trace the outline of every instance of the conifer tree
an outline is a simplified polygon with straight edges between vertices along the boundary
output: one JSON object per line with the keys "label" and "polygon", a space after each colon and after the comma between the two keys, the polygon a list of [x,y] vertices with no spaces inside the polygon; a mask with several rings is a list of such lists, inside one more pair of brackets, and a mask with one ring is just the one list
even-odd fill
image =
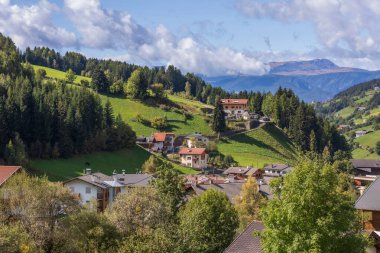
{"label": "conifer tree", "polygon": [[218,100],[215,107],[214,112],[212,126],[213,131],[214,131],[218,133],[218,139],[220,134],[220,133],[225,131],[226,130],[226,126],[225,113],[223,109],[223,106],[220,100]]}

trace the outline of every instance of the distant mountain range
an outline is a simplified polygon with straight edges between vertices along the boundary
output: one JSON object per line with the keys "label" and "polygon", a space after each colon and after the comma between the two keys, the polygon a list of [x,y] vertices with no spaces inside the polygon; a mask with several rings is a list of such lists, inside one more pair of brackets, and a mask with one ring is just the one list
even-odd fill
{"label": "distant mountain range", "polygon": [[299,96],[304,100],[309,102],[314,101],[324,101],[329,99],[341,91],[356,84],[368,81],[376,78],[380,78],[380,71],[371,71],[355,68],[340,67],[329,60],[325,59],[314,59],[316,60],[304,61],[274,62],[268,63],[270,70],[267,74],[261,76],[247,75],[230,75],[209,77],[205,76],[203,78],[208,82],[215,86],[219,86],[230,91],[250,90],[259,91],[268,91],[275,92],[279,86],[290,88]]}

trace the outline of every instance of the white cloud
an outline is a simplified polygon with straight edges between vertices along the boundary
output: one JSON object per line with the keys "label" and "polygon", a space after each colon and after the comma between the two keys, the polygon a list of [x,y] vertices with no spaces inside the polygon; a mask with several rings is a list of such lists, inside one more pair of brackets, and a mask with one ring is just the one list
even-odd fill
{"label": "white cloud", "polygon": [[153,32],[140,25],[126,12],[107,10],[103,8],[98,0],[64,0],[67,15],[71,20],[81,35],[81,45],[84,47],[96,48],[100,49],[111,48],[118,50],[127,50],[126,54],[114,58],[130,61],[136,61],[142,63],[151,65],[162,64],[172,64],[180,68],[184,71],[188,71],[210,75],[231,74],[241,73],[244,74],[264,74],[267,70],[265,64],[254,58],[227,48],[214,48],[208,45],[201,43],[192,37],[188,37],[178,38],[162,25],[158,25]]}
{"label": "white cloud", "polygon": [[366,66],[373,65],[379,68],[380,64],[379,60],[380,30],[380,2],[371,0],[310,0],[302,0],[274,1],[266,2],[254,0],[242,0],[237,2],[237,9],[245,15],[256,18],[271,18],[278,21],[291,23],[302,22],[310,22],[313,26],[319,38],[319,40],[323,48],[320,52],[325,54],[328,58],[335,58],[339,61],[348,63],[350,59],[359,59],[354,62],[364,62],[373,61],[373,64],[366,64]]}
{"label": "white cloud", "polygon": [[70,32],[63,28],[54,26],[52,19],[52,14],[58,10],[58,7],[45,0],[43,0],[34,5],[28,6],[20,6],[15,4],[13,5],[7,0],[0,0],[0,32],[10,36],[19,47],[24,48],[27,46],[33,46],[44,45],[59,48],[69,46],[76,46],[76,37],[74,33]]}

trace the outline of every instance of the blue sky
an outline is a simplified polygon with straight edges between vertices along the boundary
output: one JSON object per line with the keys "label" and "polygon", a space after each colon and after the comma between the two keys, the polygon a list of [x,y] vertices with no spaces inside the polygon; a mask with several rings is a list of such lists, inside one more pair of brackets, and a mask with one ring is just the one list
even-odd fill
{"label": "blue sky", "polygon": [[339,0],[300,1],[294,0],[283,1],[279,0],[194,0],[190,1],[178,0],[111,0],[107,1],[95,0],[0,0],[0,32],[10,36],[21,49],[27,46],[49,46],[61,51],[72,50],[79,51],[90,57],[111,58],[145,65],[161,65],[174,64],[183,70],[209,75],[232,74],[264,74],[268,69],[266,63],[273,61],[300,60],[319,58],[328,58],[340,65],[372,69],[380,68],[379,54],[380,30],[380,5],[373,1]]}

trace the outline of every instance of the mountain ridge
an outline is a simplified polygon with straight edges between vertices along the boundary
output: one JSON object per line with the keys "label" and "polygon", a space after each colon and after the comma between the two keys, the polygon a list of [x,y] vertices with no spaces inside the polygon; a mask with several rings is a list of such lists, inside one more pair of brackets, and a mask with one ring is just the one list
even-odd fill
{"label": "mountain ridge", "polygon": [[314,59],[316,60],[304,61],[274,62],[267,64],[272,65],[271,69],[267,74],[259,76],[255,75],[239,75],[203,76],[203,78],[214,86],[218,86],[229,91],[234,91],[247,90],[269,92],[275,92],[280,86],[294,90],[302,99],[308,102],[315,101],[325,101],[332,98],[338,93],[356,84],[372,80],[380,77],[380,70],[374,71],[370,71],[358,68],[340,67],[331,61],[326,59]]}

